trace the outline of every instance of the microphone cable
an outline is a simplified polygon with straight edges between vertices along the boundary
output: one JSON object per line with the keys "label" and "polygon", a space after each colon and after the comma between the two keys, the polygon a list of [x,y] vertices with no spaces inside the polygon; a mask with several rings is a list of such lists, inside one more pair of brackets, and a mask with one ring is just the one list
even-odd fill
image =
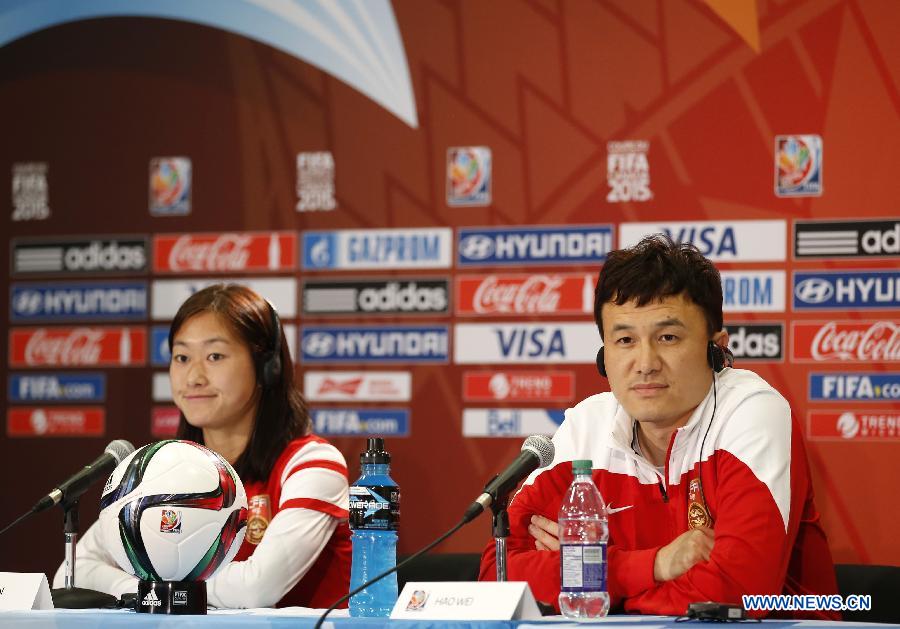
{"label": "microphone cable", "polygon": [[37,510],[34,506],[33,508],[19,517],[0,531],[0,535],[1,535],[36,512]]}
{"label": "microphone cable", "polygon": [[399,569],[435,547],[455,533],[467,523],[464,518],[446,532],[423,548],[388,570],[369,580],[354,590],[343,596],[333,603],[318,619],[313,629],[319,629],[327,616],[343,602],[375,583],[395,572]]}

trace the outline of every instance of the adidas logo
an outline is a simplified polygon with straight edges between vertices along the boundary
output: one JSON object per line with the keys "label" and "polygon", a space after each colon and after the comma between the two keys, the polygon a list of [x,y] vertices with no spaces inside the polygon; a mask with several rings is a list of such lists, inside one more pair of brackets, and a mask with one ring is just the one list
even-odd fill
{"label": "adidas logo", "polygon": [[155,591],[151,590],[145,597],[142,601],[141,605],[145,606],[156,607],[160,607],[161,603],[160,599],[156,595]]}

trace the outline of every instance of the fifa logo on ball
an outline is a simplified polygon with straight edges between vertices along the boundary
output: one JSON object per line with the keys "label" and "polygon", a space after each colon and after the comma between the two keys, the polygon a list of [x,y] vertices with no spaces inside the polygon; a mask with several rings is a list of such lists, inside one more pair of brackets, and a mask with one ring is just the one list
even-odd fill
{"label": "fifa logo on ball", "polygon": [[175,533],[181,533],[181,512],[167,509],[163,509],[161,515],[160,532]]}

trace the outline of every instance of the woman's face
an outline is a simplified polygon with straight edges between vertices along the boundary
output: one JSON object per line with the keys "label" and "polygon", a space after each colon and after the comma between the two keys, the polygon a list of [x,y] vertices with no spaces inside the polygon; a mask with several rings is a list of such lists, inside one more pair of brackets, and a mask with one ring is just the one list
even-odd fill
{"label": "woman's face", "polygon": [[249,347],[233,333],[217,314],[205,311],[186,320],[174,336],[169,374],[174,401],[190,425],[206,430],[235,430],[246,433],[251,430],[259,401],[259,388],[256,381],[256,371]]}

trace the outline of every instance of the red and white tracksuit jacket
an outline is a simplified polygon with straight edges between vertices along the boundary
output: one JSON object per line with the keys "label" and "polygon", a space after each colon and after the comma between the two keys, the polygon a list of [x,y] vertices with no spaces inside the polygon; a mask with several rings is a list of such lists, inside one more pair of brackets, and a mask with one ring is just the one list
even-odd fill
{"label": "red and white tracksuit jacket", "polygon": [[[632,449],[635,424],[610,392],[594,395],[569,410],[553,438],[556,450],[552,464],[531,474],[509,505],[508,579],[527,581],[537,599],[557,605],[560,588],[559,551],[537,551],[527,529],[531,515],[537,514],[556,521],[563,496],[572,481],[571,460],[592,459],[593,478],[609,509],[608,584],[612,609],[648,614],[681,615],[692,601],[713,601],[741,604],[741,594],[835,594],[837,590],[832,559],[814,502],[804,442],[786,400],[754,372],[725,368],[685,426],[676,430],[669,444],[664,475]],[[656,552],[689,528],[689,515],[702,522],[704,497],[714,535],[714,547],[709,561],[701,561],[679,578],[657,583],[652,575]],[[480,579],[496,578],[494,542],[483,553]],[[806,616],[839,620],[838,613],[822,612]],[[710,429],[701,454],[701,442]],[[697,480],[702,481],[702,494],[698,491]]]}

